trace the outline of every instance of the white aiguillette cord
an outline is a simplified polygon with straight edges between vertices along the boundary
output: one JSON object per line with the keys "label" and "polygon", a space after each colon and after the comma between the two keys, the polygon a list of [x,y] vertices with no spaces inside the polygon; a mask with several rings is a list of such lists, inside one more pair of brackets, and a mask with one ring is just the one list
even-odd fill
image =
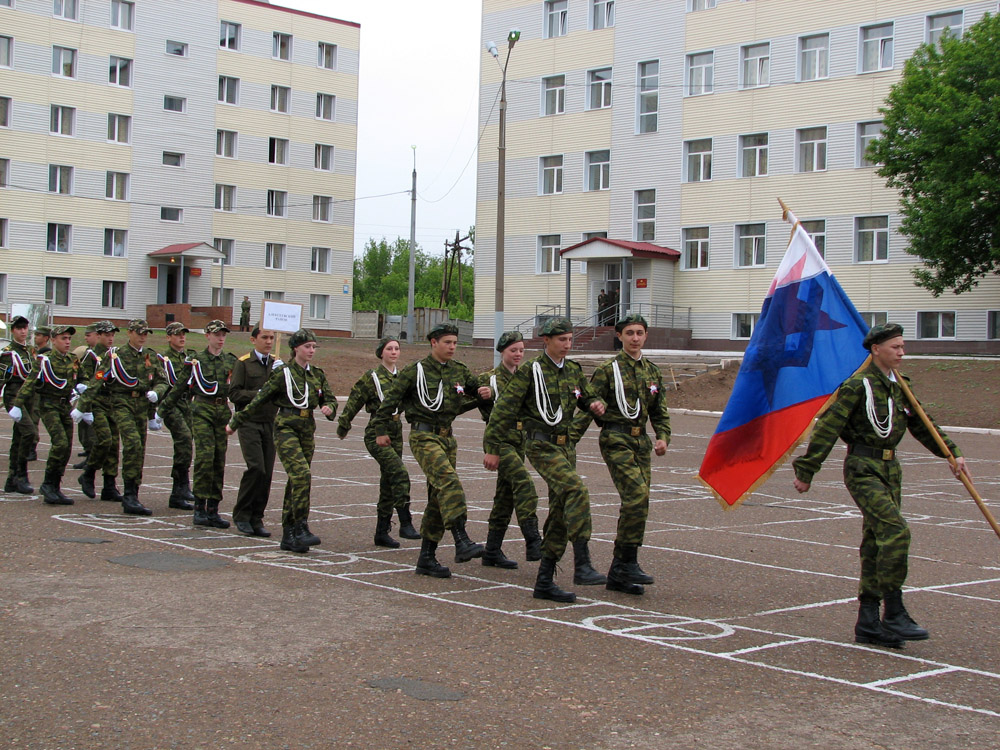
{"label": "white aiguillette cord", "polygon": [[[381,383],[378,377],[376,370],[372,370],[371,375],[373,380],[377,395],[379,399],[380,403],[384,401],[384,394],[382,388]],[[396,409],[393,414],[398,414],[398,409]]]}
{"label": "white aiguillette cord", "polygon": [[553,414],[551,406],[551,401],[545,384],[545,380],[540,363],[536,361],[532,365],[532,370],[534,381],[535,398],[537,410],[545,423],[550,426],[554,426],[560,423],[563,415],[561,404],[557,411]]}
{"label": "white aiguillette cord", "polygon": [[618,408],[622,415],[631,420],[637,419],[641,407],[638,395],[634,407],[629,407],[625,393],[625,389],[620,370],[618,360],[612,362],[614,376],[615,390],[615,395]]}
{"label": "white aiguillette cord", "polygon": [[[308,407],[309,393],[309,383],[307,377],[305,380],[305,387],[304,392],[298,388],[293,379],[290,366],[286,366],[283,372],[286,384],[286,394],[293,407],[299,409],[304,409]],[[299,398],[294,397],[297,393]]]}
{"label": "white aiguillette cord", "polygon": [[435,412],[439,410],[443,402],[443,378],[439,383],[436,398],[431,402],[422,363],[418,362],[416,366],[417,370],[417,390],[418,398],[422,406],[427,409]]}
{"label": "white aiguillette cord", "polygon": [[869,421],[876,433],[879,437],[885,439],[891,434],[893,426],[893,410],[894,402],[890,396],[887,401],[888,414],[885,420],[879,420],[877,414],[872,387],[868,378],[863,379],[866,396],[866,412]]}

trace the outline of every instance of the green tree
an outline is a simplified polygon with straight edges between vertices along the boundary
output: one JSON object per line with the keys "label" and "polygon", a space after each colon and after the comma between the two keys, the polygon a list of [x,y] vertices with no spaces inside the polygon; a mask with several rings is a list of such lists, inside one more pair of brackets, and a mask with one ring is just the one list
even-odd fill
{"label": "green tree", "polygon": [[1000,17],[987,15],[959,39],[947,33],[937,45],[922,45],[905,64],[902,79],[892,87],[884,109],[884,131],[869,147],[868,158],[883,165],[877,170],[889,186],[899,190],[901,198],[902,232],[910,241],[908,252],[923,259],[923,267],[913,270],[917,285],[927,288],[936,296],[949,289],[958,294],[971,290],[986,275],[1000,273]]}

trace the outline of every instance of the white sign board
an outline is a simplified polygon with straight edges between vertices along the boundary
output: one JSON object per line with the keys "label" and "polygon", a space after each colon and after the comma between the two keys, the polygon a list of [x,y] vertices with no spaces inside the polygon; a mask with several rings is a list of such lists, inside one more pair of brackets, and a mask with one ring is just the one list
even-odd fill
{"label": "white sign board", "polygon": [[261,329],[271,330],[280,332],[293,333],[301,328],[302,312],[302,303],[289,303],[265,299],[262,303],[262,312],[260,324]]}

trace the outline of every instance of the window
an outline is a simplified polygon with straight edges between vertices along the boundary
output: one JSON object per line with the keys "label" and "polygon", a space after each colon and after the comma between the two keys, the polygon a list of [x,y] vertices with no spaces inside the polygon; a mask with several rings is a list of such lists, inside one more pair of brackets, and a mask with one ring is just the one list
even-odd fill
{"label": "window", "polygon": [[866,323],[869,328],[879,325],[885,325],[888,321],[888,314],[885,312],[860,312],[859,314]]}
{"label": "window", "polygon": [[559,252],[561,245],[561,236],[557,234],[553,235],[543,235],[538,237],[538,244],[536,260],[536,273],[540,274],[557,273],[560,271],[561,259]]}
{"label": "window", "polygon": [[712,150],[713,144],[712,139],[702,139],[685,142],[686,174],[686,182],[692,182],[710,181],[712,177]]}
{"label": "window", "polygon": [[638,63],[638,74],[639,82],[637,95],[638,99],[638,133],[644,133],[657,132],[658,92],[659,85],[658,78],[658,60]]}
{"label": "window", "polygon": [[828,78],[829,72],[829,34],[821,34],[813,36],[801,37],[799,41],[799,79],[803,82]]}
{"label": "window", "polygon": [[0,188],[5,188],[9,186],[10,163],[9,159],[4,158],[0,160]]}
{"label": "window", "polygon": [[71,107],[56,105],[51,105],[50,112],[50,133],[69,136],[74,135],[75,112],[75,108]]}
{"label": "window", "polygon": [[114,200],[124,201],[129,199],[129,174],[127,173],[108,171],[106,174],[106,198]]}
{"label": "window", "polygon": [[214,248],[226,256],[221,260],[221,264],[225,266],[229,266],[233,265],[234,259],[234,239],[216,238],[214,240]]}
{"label": "window", "polygon": [[686,56],[686,69],[687,95],[698,95],[712,93],[714,86],[714,52],[704,52]]}
{"label": "window", "polygon": [[111,27],[129,31],[133,30],[134,10],[134,2],[127,0],[111,0]]}
{"label": "window", "polygon": [[53,12],[54,16],[72,20],[77,20],[77,0],[53,0]]}
{"label": "window", "polygon": [[955,312],[918,312],[918,338],[923,339],[955,338]]}
{"label": "window", "polygon": [[[596,231],[594,232],[586,232],[582,234],[582,241],[598,238],[599,239],[607,239],[608,235],[608,231]],[[585,263],[585,261],[581,261],[581,263]]]}
{"label": "window", "polygon": [[802,227],[812,240],[820,255],[825,258],[826,220],[809,220],[800,222]]}
{"label": "window", "polygon": [[769,85],[769,62],[770,56],[769,43],[744,46],[741,50],[742,61],[741,72],[742,77],[741,84],[743,88],[763,87]]}
{"label": "window", "polygon": [[235,158],[237,151],[237,132],[221,129],[217,131],[217,148],[216,152],[217,156],[228,158]]}
{"label": "window", "polygon": [[586,166],[587,168],[585,189],[589,191],[608,190],[610,187],[610,150],[601,150],[586,153]]}
{"label": "window", "polygon": [[224,288],[212,287],[212,306],[231,307],[233,306],[233,296],[234,290],[231,288]]}
{"label": "window", "polygon": [[755,134],[740,136],[741,164],[741,177],[767,176],[768,172],[768,145],[769,137],[767,133]]}
{"label": "window", "polygon": [[655,241],[655,208],[656,190],[649,189],[635,191],[635,240],[640,241],[646,241],[651,242]]}
{"label": "window", "polygon": [[732,339],[749,339],[752,335],[755,326],[759,318],[759,313],[733,313]]}
{"label": "window", "polygon": [[278,243],[267,243],[265,250],[265,267],[274,270],[281,270],[284,266],[285,245]]}
{"label": "window", "polygon": [[102,307],[124,309],[125,305],[125,282],[104,280],[102,284]]}
{"label": "window", "polygon": [[857,167],[867,167],[876,166],[876,162],[872,161],[867,158],[867,150],[872,141],[876,140],[883,129],[883,124],[880,120],[875,122],[859,123],[857,127]]}
{"label": "window", "polygon": [[286,139],[269,137],[268,156],[268,163],[275,165],[287,165],[288,161],[288,153],[289,141]]}
{"label": "window", "polygon": [[937,44],[946,31],[954,36],[959,37],[963,34],[963,29],[964,17],[962,10],[957,12],[945,13],[936,15],[928,16],[927,21],[927,42],[931,44]]}
{"label": "window", "polygon": [[215,209],[220,211],[231,212],[235,211],[236,197],[236,186],[232,185],[216,184],[215,189]]}
{"label": "window", "polygon": [[60,306],[68,306],[70,298],[70,279],[58,277],[45,277],[45,299],[52,304]]}
{"label": "window", "polygon": [[71,239],[72,229],[71,225],[51,223],[47,224],[47,237],[46,248],[48,252],[67,253],[71,251]]}
{"label": "window", "polygon": [[614,0],[592,0],[591,19],[591,29],[596,30],[613,27],[614,26],[615,4]]}
{"label": "window", "polygon": [[690,0],[690,11],[697,11],[711,9],[716,7],[716,0]]}
{"label": "window", "polygon": [[287,195],[286,191],[271,190],[267,190],[267,199],[266,212],[268,216],[279,217],[283,217],[286,215]]}
{"label": "window", "polygon": [[588,72],[588,109],[597,109],[606,108],[612,106],[612,68],[605,68],[603,69],[593,70]]}
{"label": "window", "polygon": [[111,55],[109,67],[109,83],[116,86],[127,87],[131,87],[131,60]]}
{"label": "window", "polygon": [[564,113],[565,105],[565,76],[560,75],[556,76],[542,78],[543,115],[552,115]]}
{"label": "window", "polygon": [[736,267],[757,267],[764,266],[766,245],[765,232],[766,226],[762,222],[757,224],[737,225],[736,230],[737,239],[736,262]]}
{"label": "window", "polygon": [[796,130],[796,139],[798,143],[798,172],[804,172],[824,171],[826,167],[827,143],[827,127],[819,127]]}
{"label": "window", "polygon": [[[1000,339],[1000,311],[995,310],[991,311],[988,311],[987,334],[987,339]],[[3,292],[4,290],[4,285],[0,281],[0,301],[4,298]]]}
{"label": "window", "polygon": [[162,154],[162,164],[167,166],[176,167],[184,167],[185,156],[183,153],[175,152],[170,152],[164,151]]}
{"label": "window", "polygon": [[0,127],[9,127],[11,119],[11,101],[10,97],[0,97]]}
{"label": "window", "polygon": [[543,195],[549,195],[562,193],[563,166],[563,155],[560,155],[540,157],[540,187],[539,192]]}
{"label": "window", "polygon": [[309,317],[315,319],[326,319],[328,315],[329,305],[329,295],[310,294]]}
{"label": "window", "polygon": [[567,0],[546,0],[544,3],[545,38],[553,38],[563,36],[567,34]]}
{"label": "window", "polygon": [[[0,66],[5,67],[12,67],[13,42],[13,38],[8,36],[0,36]],[[56,72],[55,56],[53,59],[53,72]]]}
{"label": "window", "polygon": [[330,273],[330,257],[331,249],[327,247],[313,247],[311,251],[311,271],[318,273]]}
{"label": "window", "polygon": [[328,196],[313,195],[313,221],[330,222],[332,219],[332,197]]}
{"label": "window", "polygon": [[[6,248],[8,245],[8,226],[9,220],[6,218],[0,218],[0,248]],[[0,274],[0,302],[4,301],[5,297],[6,283],[6,274]]]}
{"label": "window", "polygon": [[335,106],[335,96],[331,94],[317,93],[316,104],[316,118],[330,121],[334,120]]}
{"label": "window", "polygon": [[108,118],[108,126],[107,141],[126,144],[130,142],[130,136],[131,116],[109,113]]}
{"label": "window", "polygon": [[163,108],[167,111],[181,112],[182,113],[186,111],[186,98],[177,96],[168,95],[164,95],[164,100]]}
{"label": "window", "polygon": [[876,25],[860,29],[861,41],[861,62],[860,66],[861,72],[868,72],[891,69],[893,65],[893,23]]}
{"label": "window", "polygon": [[218,101],[222,103],[233,104],[238,104],[239,84],[239,79],[234,77],[226,76],[219,76],[218,89]]}
{"label": "window", "polygon": [[69,48],[53,46],[52,51],[52,73],[57,76],[73,78],[76,77],[76,50]]}
{"label": "window", "polygon": [[48,188],[49,192],[67,195],[72,194],[73,171],[73,166],[57,165],[49,165],[49,173]]}
{"label": "window", "polygon": [[104,235],[104,256],[111,257],[127,257],[127,230],[122,229],[106,228]]}
{"label": "window", "polygon": [[270,107],[271,111],[283,113],[288,113],[289,110],[290,88],[285,86],[271,85],[271,100]]}
{"label": "window", "polygon": [[292,40],[292,36],[288,34],[278,32],[274,32],[273,36],[272,57],[276,59],[287,60],[291,60]]}
{"label": "window", "polygon": [[331,145],[319,144],[315,144],[314,163],[314,168],[318,170],[329,171],[333,171],[333,153],[334,147]]}
{"label": "window", "polygon": [[240,34],[241,28],[240,24],[226,21],[221,21],[220,26],[220,47],[232,50],[238,50],[240,46]]}
{"label": "window", "polygon": [[332,43],[318,42],[318,67],[332,70],[336,70],[337,56],[337,45]]}
{"label": "window", "polygon": [[181,57],[188,57],[188,45],[185,43],[171,40],[167,40],[165,44],[165,50],[167,54],[169,54]]}
{"label": "window", "polygon": [[702,269],[709,268],[709,226],[683,229],[683,267],[687,269]]}
{"label": "window", "polygon": [[855,222],[855,263],[867,263],[888,260],[889,221],[887,216],[873,216],[871,217],[856,217]]}
{"label": "window", "polygon": [[183,222],[183,209],[176,207],[161,207],[160,212],[160,220],[168,222]]}
{"label": "window", "polygon": [[284,300],[284,291],[273,291],[265,290],[263,293],[263,299],[269,300],[280,301]]}

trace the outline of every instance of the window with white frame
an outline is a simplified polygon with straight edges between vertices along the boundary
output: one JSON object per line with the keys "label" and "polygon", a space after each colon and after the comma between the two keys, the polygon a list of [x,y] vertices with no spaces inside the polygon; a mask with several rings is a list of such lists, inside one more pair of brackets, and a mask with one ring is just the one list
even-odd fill
{"label": "window with white frame", "polygon": [[766,247],[766,225],[762,223],[736,225],[736,266],[740,268],[751,267],[760,267],[765,265]]}
{"label": "window with white frame", "polygon": [[287,192],[276,190],[267,190],[266,215],[274,217],[285,217],[287,209]]}
{"label": "window with white frame", "polygon": [[733,313],[732,318],[732,339],[747,339],[751,338],[754,329],[760,317],[760,313]]}
{"label": "window with white frame", "polygon": [[132,60],[125,58],[111,55],[109,65],[109,84],[122,87],[131,87]]}
{"label": "window with white frame", "polygon": [[869,159],[867,155],[867,151],[870,144],[879,137],[883,129],[884,125],[882,121],[858,123],[857,128],[857,167],[868,167],[877,166],[876,162]]}
{"label": "window with white frame", "polygon": [[237,153],[237,143],[238,133],[234,131],[219,129],[217,132],[217,147],[216,154],[221,157],[228,158],[235,158]]}
{"label": "window with white frame", "polygon": [[588,71],[587,75],[588,87],[588,109],[596,109],[607,108],[612,105],[612,68],[604,68]]}
{"label": "window with white frame", "polygon": [[613,27],[615,16],[615,0],[591,0],[591,29],[596,30]]}
{"label": "window with white frame", "polygon": [[128,233],[126,229],[105,228],[104,237],[104,256],[109,257],[127,257],[127,239]]}
{"label": "window with white frame", "polygon": [[72,225],[53,223],[47,224],[47,232],[46,249],[49,252],[62,253],[68,253],[71,251],[72,229]]}
{"label": "window with white frame", "polygon": [[50,108],[50,133],[59,135],[72,136],[74,133],[75,119],[76,108],[52,104]]}
{"label": "window with white frame", "polygon": [[542,78],[542,115],[554,115],[564,113],[565,105],[565,75],[560,75]]}
{"label": "window with white frame", "polygon": [[188,57],[188,44],[181,42],[167,39],[165,43],[165,52],[168,54],[180,57]]}
{"label": "window with white frame", "polygon": [[537,253],[536,260],[536,273],[540,274],[559,273],[561,266],[561,257],[559,253],[561,246],[561,235],[557,234],[551,235],[542,235],[538,237]]}
{"label": "window with white frame", "polygon": [[334,120],[335,114],[335,96],[331,94],[317,93],[316,106],[316,118],[330,121]]}
{"label": "window with white frame", "polygon": [[274,165],[287,165],[288,161],[289,142],[288,139],[270,137],[268,149],[268,163]]}
{"label": "window with white frame", "polygon": [[310,294],[309,317],[313,319],[321,319],[325,320],[328,316],[329,306],[329,295],[314,294]]}
{"label": "window with white frame", "polygon": [[292,35],[278,32],[273,32],[272,58],[283,60],[290,60],[292,51]]}
{"label": "window with white frame", "polygon": [[268,290],[264,290],[263,295],[263,299],[267,300],[282,301],[284,300],[284,291]]}
{"label": "window with white frame", "polygon": [[218,87],[218,102],[235,105],[239,102],[239,78],[228,76],[219,76]]}
{"label": "window with white frame", "polygon": [[686,55],[686,74],[687,94],[692,96],[712,93],[714,89],[714,52],[710,51]]}
{"label": "window with white frame", "polygon": [[333,157],[334,147],[331,145],[315,143],[314,162],[314,168],[318,170],[327,171],[332,171],[334,163]]}
{"label": "window with white frame", "polygon": [[332,196],[313,195],[313,221],[326,222],[332,221]]}
{"label": "window with white frame", "polygon": [[160,208],[160,220],[166,222],[172,222],[179,223],[183,222],[183,208],[165,206]]}
{"label": "window with white frame", "polygon": [[610,186],[610,150],[599,150],[586,153],[586,191],[608,190]]}
{"label": "window with white frame", "polygon": [[6,158],[0,158],[0,188],[5,188],[9,187],[10,164],[10,160]]}
{"label": "window with white frame", "polygon": [[178,152],[163,151],[162,153],[161,160],[163,165],[173,167],[183,167],[185,160],[185,154]]}
{"label": "window with white frame", "polygon": [[52,51],[52,73],[57,76],[72,78],[76,78],[77,53],[76,49],[58,46],[53,46]]}
{"label": "window with white frame", "polygon": [[10,127],[11,115],[12,103],[10,97],[0,96],[0,127]]}
{"label": "window with white frame", "polygon": [[318,67],[335,71],[337,63],[337,45],[332,43],[322,42],[318,42]]}
{"label": "window with white frame", "polygon": [[68,306],[70,302],[70,279],[63,277],[51,277],[47,276],[45,279],[45,297],[46,301],[58,306]]}
{"label": "window with white frame", "polygon": [[134,2],[127,0],[111,0],[111,27],[123,30],[129,31],[133,30],[134,20]]}
{"label": "window with white frame", "polygon": [[634,227],[636,241],[655,242],[656,194],[655,189],[635,190],[634,197],[634,214],[635,218]]}
{"label": "window with white frame", "polygon": [[796,131],[798,162],[798,172],[813,172],[826,170],[827,152],[827,127],[804,128]]}
{"label": "window with white frame", "polygon": [[885,325],[888,321],[888,316],[887,312],[860,312],[859,314],[866,323],[869,328],[871,328],[877,325]]}
{"label": "window with white frame", "polygon": [[78,12],[77,0],[53,0],[53,16],[71,20],[77,20]]}
{"label": "window with white frame", "polygon": [[220,211],[229,212],[235,211],[236,201],[236,185],[215,184],[215,209]]}
{"label": "window with white frame", "polygon": [[637,128],[638,133],[651,133],[657,131],[659,76],[659,60],[638,63],[637,112],[638,121]]}
{"label": "window with white frame", "polygon": [[712,138],[687,141],[684,145],[686,165],[685,173],[687,182],[698,182],[712,180],[712,153],[713,145]]}
{"label": "window with white frame", "polygon": [[230,309],[233,305],[234,291],[232,288],[226,288],[212,287],[212,306],[229,307]]}
{"label": "window with white frame", "polygon": [[770,43],[765,43],[743,46],[741,50],[741,57],[742,61],[741,72],[742,77],[741,86],[745,88],[763,87],[769,85]]}
{"label": "window with white frame", "polygon": [[562,193],[563,181],[563,155],[553,155],[551,156],[545,156],[540,158],[540,176],[539,193],[543,195],[549,195]]}
{"label": "window with white frame", "polygon": [[163,102],[163,108],[165,111],[169,111],[182,113],[186,111],[186,98],[172,95],[164,95]]}
{"label": "window with white frame", "polygon": [[[0,302],[7,302],[7,273],[0,273]],[[0,228],[4,228],[6,220],[0,220]]]}
{"label": "window with white frame", "polygon": [[937,44],[942,36],[947,32],[956,37],[961,37],[963,32],[964,16],[963,10],[927,16],[927,22],[926,41],[931,44]]}
{"label": "window with white frame", "polygon": [[941,312],[935,311],[933,312],[918,312],[918,339],[928,339],[955,338],[955,321],[956,315],[954,311]]}
{"label": "window with white frame", "polygon": [[709,227],[695,227],[683,229],[683,269],[709,269],[709,247],[710,231]]}
{"label": "window with white frame", "polygon": [[284,268],[285,245],[280,243],[266,243],[265,252],[265,267],[274,270],[280,270]]}
{"label": "window with white frame", "polygon": [[567,0],[545,0],[544,5],[544,38],[553,38],[563,36],[567,34]]}
{"label": "window with white frame", "polygon": [[121,281],[104,280],[102,283],[102,307],[107,308],[124,309],[125,305],[125,292],[126,286],[125,282]]}
{"label": "window with white frame", "polygon": [[894,27],[893,22],[860,28],[860,72],[868,72],[891,69],[893,65],[893,43]]}
{"label": "window with white frame", "polygon": [[73,177],[74,169],[72,166],[49,164],[48,187],[49,192],[65,195],[71,195],[73,186]]}
{"label": "window with white frame", "polygon": [[[0,248],[4,248],[8,247],[8,238],[9,220],[6,218],[0,218]],[[0,302],[4,301],[5,297],[4,293],[5,287],[6,275],[0,273]]]}
{"label": "window with white frame", "polygon": [[[1000,310],[993,310],[988,311],[987,328],[987,338],[993,340],[1000,339]],[[0,301],[4,300],[3,293],[3,286],[0,282]]]}
{"label": "window with white frame", "polygon": [[855,217],[855,263],[866,263],[888,261],[889,224],[888,216]]}
{"label": "window with white frame", "polygon": [[289,113],[289,104],[291,91],[290,87],[276,85],[272,85],[271,90],[270,107],[271,111],[282,113]]}
{"label": "window with white frame", "polygon": [[689,0],[689,11],[698,11],[711,9],[716,7],[717,0]]}
{"label": "window with white frame", "polygon": [[106,198],[111,200],[124,201],[129,199],[129,181],[130,177],[128,173],[111,171],[107,171],[106,176]]}
{"label": "window with white frame", "polygon": [[812,240],[820,255],[825,258],[826,220],[807,220],[800,223],[802,227]]}
{"label": "window with white frame", "polygon": [[222,253],[225,257],[221,259],[221,265],[230,266],[234,264],[234,240],[227,238],[214,238],[214,247],[218,252]]}
{"label": "window with white frame", "polygon": [[741,172],[741,177],[753,177],[766,176],[768,172],[768,163],[769,135],[765,132],[740,136]]}
{"label": "window with white frame", "polygon": [[[13,38],[5,35],[0,35],[0,67],[12,67],[13,57]],[[55,59],[53,56],[53,71],[55,74]]]}
{"label": "window with white frame", "polygon": [[817,35],[799,37],[799,80],[806,81],[825,79],[829,76],[829,34],[821,34]]}
{"label": "window with white frame", "polygon": [[240,46],[241,25],[237,23],[226,21],[220,21],[220,47],[226,49],[235,50],[239,50]]}
{"label": "window with white frame", "polygon": [[330,260],[331,248],[327,247],[312,247],[311,252],[311,271],[317,273],[322,273],[326,274],[330,273]]}
{"label": "window with white frame", "polygon": [[130,140],[131,120],[131,116],[111,113],[109,113],[108,118],[107,141],[117,143],[128,144]]}

